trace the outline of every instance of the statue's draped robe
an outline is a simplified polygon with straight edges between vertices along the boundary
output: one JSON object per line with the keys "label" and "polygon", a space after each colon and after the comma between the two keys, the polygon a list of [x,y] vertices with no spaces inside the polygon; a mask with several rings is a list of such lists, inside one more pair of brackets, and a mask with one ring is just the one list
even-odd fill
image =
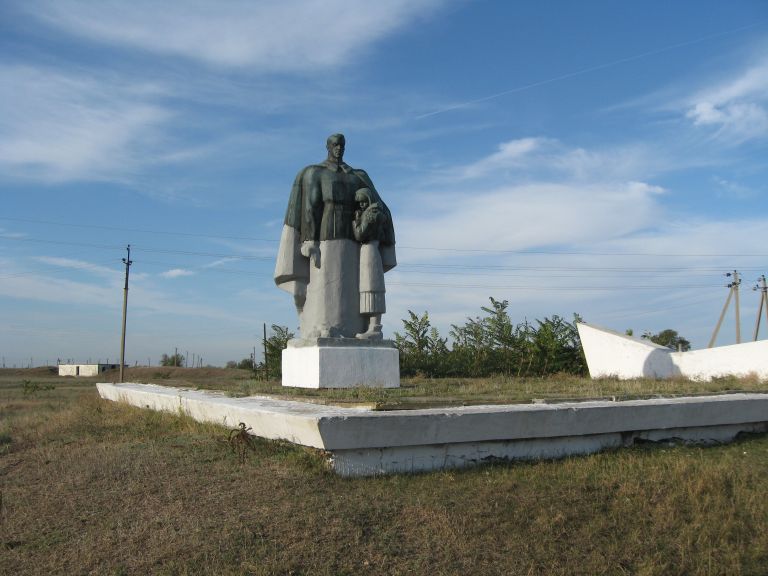
{"label": "statue's draped robe", "polygon": [[[355,192],[361,188],[369,188],[373,201],[378,203],[387,216],[387,223],[379,247],[384,272],[396,266],[395,243],[391,214],[379,196],[365,171],[352,168],[343,163],[339,165],[327,161],[320,164],[307,167],[300,171],[293,184],[282,232],[274,277],[277,285],[300,299],[307,295],[300,316],[301,338],[332,337],[352,337],[366,330],[366,318],[360,314],[360,244],[354,240],[352,226],[355,208]],[[320,253],[319,266],[301,253],[301,244],[308,241],[319,243]]]}

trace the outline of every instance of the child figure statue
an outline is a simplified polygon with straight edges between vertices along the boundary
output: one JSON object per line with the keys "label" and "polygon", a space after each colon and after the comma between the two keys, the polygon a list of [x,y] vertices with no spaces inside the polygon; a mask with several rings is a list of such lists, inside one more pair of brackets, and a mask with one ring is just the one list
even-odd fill
{"label": "child figure statue", "polygon": [[359,339],[382,340],[381,315],[386,312],[385,297],[384,271],[379,247],[379,243],[385,233],[387,218],[386,213],[382,211],[377,203],[373,202],[371,193],[368,188],[363,188],[356,191],[355,200],[358,207],[355,213],[353,224],[354,239],[361,243],[360,254],[360,276],[359,280],[360,302],[360,314],[368,318],[368,326],[366,331],[355,336]]}

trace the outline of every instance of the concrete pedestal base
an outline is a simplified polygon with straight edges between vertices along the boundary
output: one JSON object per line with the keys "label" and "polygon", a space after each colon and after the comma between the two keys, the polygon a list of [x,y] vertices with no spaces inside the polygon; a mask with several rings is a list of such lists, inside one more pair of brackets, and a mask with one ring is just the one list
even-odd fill
{"label": "concrete pedestal base", "polygon": [[348,388],[360,386],[388,388],[399,388],[399,353],[391,341],[373,341],[327,338],[313,340],[291,340],[282,354],[282,385],[289,387],[314,388]]}

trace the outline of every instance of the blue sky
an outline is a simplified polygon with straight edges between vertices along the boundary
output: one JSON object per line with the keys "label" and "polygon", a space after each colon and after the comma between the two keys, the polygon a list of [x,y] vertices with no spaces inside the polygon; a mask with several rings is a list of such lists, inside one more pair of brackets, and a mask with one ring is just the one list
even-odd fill
{"label": "blue sky", "polygon": [[[727,295],[725,271],[742,271],[741,312],[743,339],[751,339],[759,300],[751,286],[768,270],[768,166],[768,5],[763,1],[529,2],[437,0],[205,2],[31,0],[0,3],[0,351],[6,366],[49,363],[58,359],[116,361],[119,351],[125,245],[132,244],[126,361],[143,364],[175,349],[215,365],[244,357],[259,343],[263,323],[297,326],[291,298],[272,284],[273,263],[290,186],[299,168],[325,158],[325,137],[337,131],[347,135],[346,161],[368,171],[394,215],[400,265],[387,275],[388,305],[384,332],[400,331],[408,310],[427,312],[444,335],[493,298],[508,300],[513,321],[577,313],[593,324],[637,333],[675,328],[698,348],[706,346]],[[732,308],[717,343],[736,340]]]}

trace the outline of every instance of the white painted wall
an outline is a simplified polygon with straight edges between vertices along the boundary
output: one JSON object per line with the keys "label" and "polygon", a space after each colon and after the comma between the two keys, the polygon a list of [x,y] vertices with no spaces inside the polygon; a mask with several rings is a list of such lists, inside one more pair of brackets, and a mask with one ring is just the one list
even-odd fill
{"label": "white painted wall", "polygon": [[644,378],[667,378],[680,376],[696,380],[709,380],[716,377],[732,375],[739,377],[754,375],[762,379],[768,379],[768,344],[766,340],[685,352],[676,352],[648,341],[624,335],[617,332],[581,323],[577,325],[591,378],[616,376],[621,379]]}
{"label": "white painted wall", "polygon": [[96,376],[102,372],[119,367],[119,365],[113,364],[60,364],[58,367],[58,376]]}

